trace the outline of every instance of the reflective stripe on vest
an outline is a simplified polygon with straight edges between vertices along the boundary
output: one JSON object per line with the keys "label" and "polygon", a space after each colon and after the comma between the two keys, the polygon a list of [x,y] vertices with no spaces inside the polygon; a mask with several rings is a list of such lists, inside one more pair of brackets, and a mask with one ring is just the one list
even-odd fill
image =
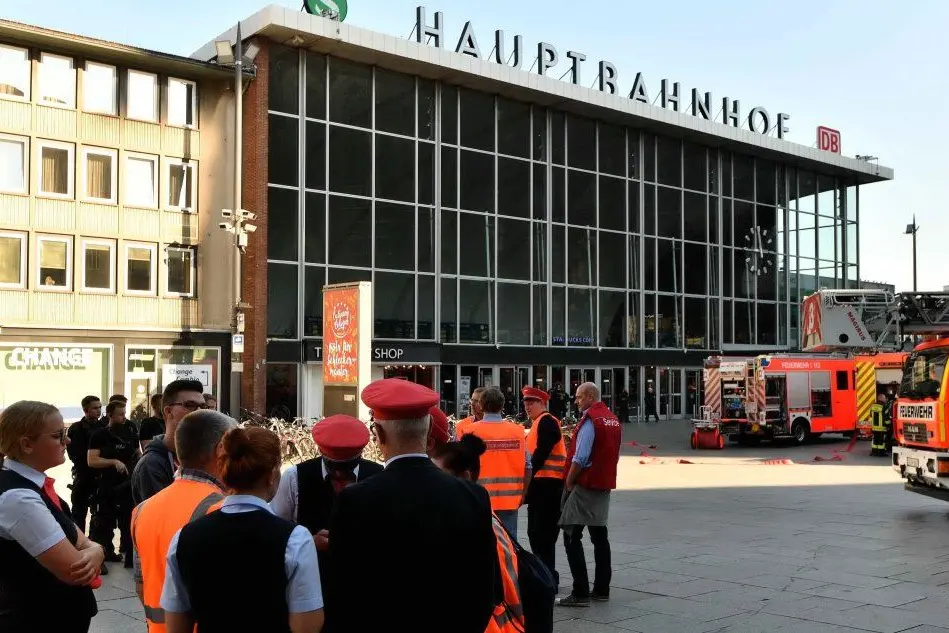
{"label": "reflective stripe on vest", "polygon": [[[138,505],[133,512],[131,528],[133,542],[142,573],[142,590],[145,615],[149,633],[165,633],[166,614],[160,606],[160,600],[165,578],[166,554],[172,538],[181,527],[206,515],[223,501],[224,495],[217,487],[210,483],[179,479],[167,488]],[[149,517],[141,521],[143,512]]]}
{"label": "reflective stripe on vest", "polygon": [[481,457],[481,473],[477,483],[483,486],[489,494],[493,511],[505,511],[516,510],[520,507],[524,493],[524,479],[526,467],[526,443],[522,426],[512,422],[482,422],[472,423],[464,432],[478,437],[485,442],[487,450]]}
{"label": "reflective stripe on vest", "polygon": [[501,571],[503,592],[503,602],[495,607],[492,620],[487,628],[487,632],[494,633],[519,633],[525,630],[523,607],[520,597],[517,579],[517,561],[513,545],[503,525],[495,514],[493,518],[493,527],[496,537],[499,562]]}
{"label": "reflective stripe on vest", "polygon": [[[539,470],[532,475],[536,478],[547,478],[564,479],[566,470],[566,460],[567,452],[562,432],[559,441],[555,444],[546,460]],[[561,422],[547,411],[533,421],[532,425],[527,437],[527,450],[532,453],[536,452],[538,440],[538,423],[541,417],[546,415],[553,419],[560,428]]]}

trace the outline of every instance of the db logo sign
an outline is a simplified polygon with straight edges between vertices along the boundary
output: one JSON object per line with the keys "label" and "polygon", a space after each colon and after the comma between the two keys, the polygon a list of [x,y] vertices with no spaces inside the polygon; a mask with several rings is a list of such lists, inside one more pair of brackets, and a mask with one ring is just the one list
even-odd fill
{"label": "db logo sign", "polygon": [[840,131],[821,126],[817,128],[817,145],[820,150],[827,151],[838,154],[841,154],[841,142]]}

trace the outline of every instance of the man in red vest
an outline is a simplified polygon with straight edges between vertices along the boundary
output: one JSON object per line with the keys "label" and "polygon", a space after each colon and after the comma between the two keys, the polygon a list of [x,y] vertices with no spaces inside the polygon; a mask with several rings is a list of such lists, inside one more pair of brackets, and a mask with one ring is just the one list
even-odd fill
{"label": "man in red vest", "polygon": [[[569,469],[565,483],[560,526],[565,530],[564,542],[569,565],[573,579],[573,589],[570,595],[560,600],[558,604],[567,607],[588,607],[591,600],[604,601],[609,599],[611,575],[611,558],[607,527],[611,490],[616,488],[618,463],[622,434],[620,421],[601,400],[598,387],[593,383],[582,383],[575,392],[576,406],[582,413],[566,459]],[[584,526],[588,528],[594,549],[595,570],[592,594],[581,540]]]}

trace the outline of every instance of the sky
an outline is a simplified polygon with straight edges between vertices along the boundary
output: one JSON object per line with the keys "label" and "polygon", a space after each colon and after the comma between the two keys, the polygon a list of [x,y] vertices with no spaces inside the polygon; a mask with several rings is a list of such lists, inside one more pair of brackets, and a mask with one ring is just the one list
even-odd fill
{"label": "sky", "polygon": [[[348,24],[407,38],[413,30],[417,4],[445,13],[446,47],[454,46],[466,20],[472,20],[484,55],[492,49],[494,29],[524,35],[528,48],[543,40],[556,46],[563,60],[568,49],[587,54],[582,82],[589,87],[595,79],[597,60],[611,60],[620,71],[620,90],[629,91],[636,72],[643,72],[653,99],[663,78],[681,82],[686,98],[693,87],[741,100],[743,112],[756,105],[790,114],[788,141],[814,146],[817,126],[823,125],[840,130],[844,155],[876,155],[880,164],[895,169],[895,180],[866,186],[861,191],[861,278],[895,284],[898,290],[912,290],[912,239],[903,233],[915,214],[918,225],[918,289],[940,290],[949,283],[949,249],[946,242],[949,200],[945,163],[935,158],[939,147],[949,147],[949,126],[940,123],[949,95],[942,59],[949,4],[943,0],[888,1],[884,0],[731,0],[660,2],[641,0],[516,0],[349,0]],[[266,4],[266,0],[162,0],[101,0],[69,1],[0,0],[4,18],[187,56]],[[303,0],[277,0],[273,3],[299,9]],[[568,69],[562,61],[558,73]]]}

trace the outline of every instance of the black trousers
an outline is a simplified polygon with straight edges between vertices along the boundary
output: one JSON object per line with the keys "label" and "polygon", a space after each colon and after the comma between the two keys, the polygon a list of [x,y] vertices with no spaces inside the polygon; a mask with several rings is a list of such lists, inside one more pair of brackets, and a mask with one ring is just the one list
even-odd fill
{"label": "black trousers", "polygon": [[557,542],[560,532],[558,524],[560,516],[560,506],[563,489],[563,481],[551,478],[536,478],[530,485],[528,493],[528,535],[531,551],[549,568],[559,586],[559,573],[556,568],[555,555]]}
{"label": "black trousers", "polygon": [[70,503],[72,512],[72,516],[80,531],[85,533],[86,527],[86,517],[91,507],[93,511],[93,520],[96,512],[95,507],[94,497],[97,491],[98,483],[93,474],[77,473],[74,477],[71,486],[71,496]]}
{"label": "black trousers", "polygon": [[114,554],[115,550],[113,542],[115,528],[120,530],[120,553],[130,554],[132,550],[132,542],[130,528],[131,514],[134,506],[131,494],[131,488],[126,481],[124,484],[101,483],[97,491],[96,507],[97,511],[93,516],[90,525],[90,539],[102,546],[107,554]]}
{"label": "black trousers", "polygon": [[[573,595],[580,598],[586,598],[590,596],[589,580],[584,551],[582,545],[582,534],[585,526],[570,526],[564,528],[564,543],[571,572],[574,580],[573,589]],[[587,526],[594,549],[595,569],[594,575],[593,592],[605,596],[609,595],[612,574],[611,565],[611,553],[608,538],[608,530],[606,526]]]}

